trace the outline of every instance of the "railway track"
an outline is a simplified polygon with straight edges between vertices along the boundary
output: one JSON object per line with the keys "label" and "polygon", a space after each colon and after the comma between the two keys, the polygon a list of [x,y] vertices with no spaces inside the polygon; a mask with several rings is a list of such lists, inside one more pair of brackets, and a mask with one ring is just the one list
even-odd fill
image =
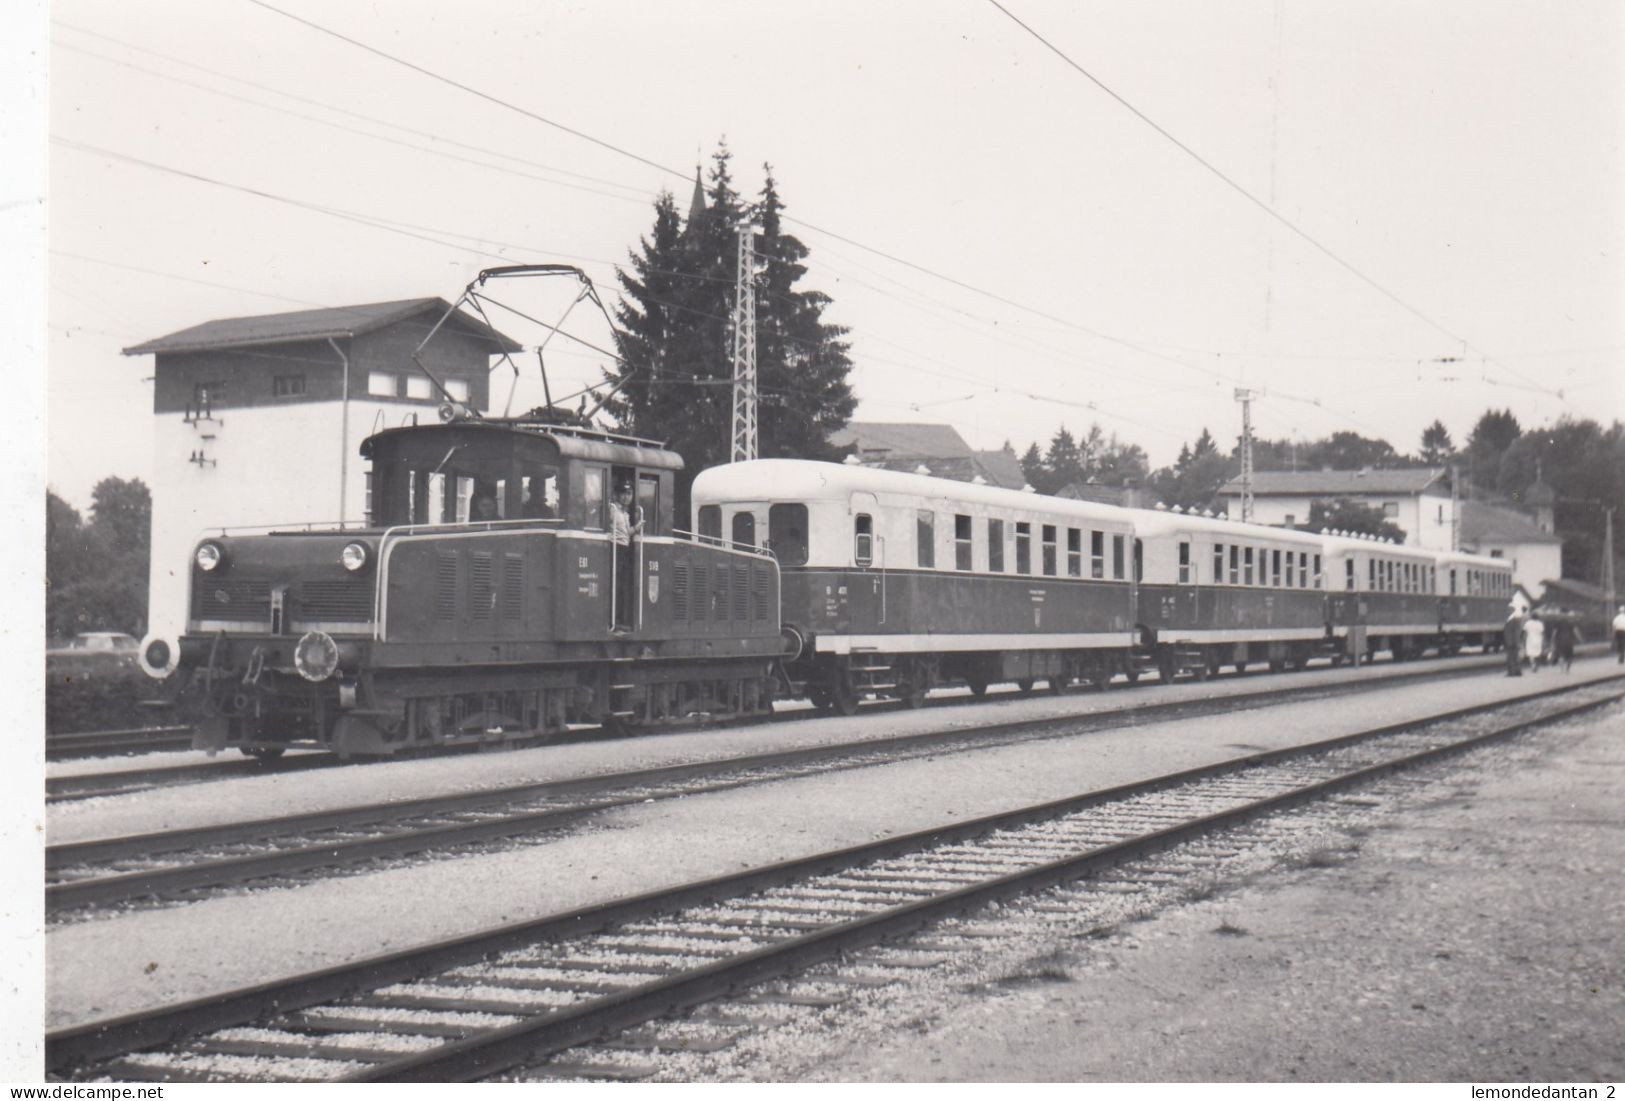
{"label": "railway track", "polygon": [[[336,1080],[470,1080],[500,1075],[520,1078],[635,1077],[627,1052],[646,1063],[663,1051],[723,1045],[750,1021],[744,1007],[835,1004],[856,988],[888,984],[904,968],[927,966],[976,930],[942,923],[1003,900],[1070,884],[1048,904],[1176,873],[1156,870],[1206,867],[1268,817],[1625,698],[1617,677],[1265,753],[733,874],[128,1016],[53,1032],[46,1037],[47,1067],[55,1077],[133,1081]],[[844,956],[860,964],[789,981]],[[649,1023],[700,1006],[685,1022]]]}
{"label": "railway track", "polygon": [[48,735],[46,739],[46,759],[51,760],[146,753],[191,748],[192,728],[188,726],[165,726],[150,728]]}
{"label": "railway track", "polygon": [[1273,704],[1296,703],[1370,689],[1374,682],[1361,681],[1340,685],[1307,686],[1165,702],[1151,706],[1056,718],[1027,719],[975,728],[917,733],[623,772],[352,807],[220,825],[50,845],[45,851],[47,913],[58,919],[143,900],[196,899],[209,891],[410,857],[463,852],[471,846],[503,844],[573,825],[588,817],[622,807],[841,770],[863,768],[923,756],[984,749],[1015,742],[1064,737],[1108,729],[1216,715]]}
{"label": "railway track", "polygon": [[[57,802],[128,794],[163,787],[315,768],[351,766],[373,762],[341,761],[328,752],[302,751],[277,760],[227,760],[46,778],[46,801]],[[1259,703],[1278,695],[1283,699],[1367,691],[1422,679],[1445,679],[1476,674],[1501,666],[1498,657],[1449,662],[1421,669],[1333,685],[1311,684],[1269,689],[1250,694]],[[949,707],[972,703],[988,702],[988,698],[942,699],[927,700],[926,707]],[[797,721],[815,717],[815,712],[792,712],[779,715],[777,721]],[[895,703],[865,707],[865,712],[900,708]],[[1029,693],[995,693],[990,699],[1015,698]],[[1223,680],[1233,684],[1236,674],[1223,674]]]}

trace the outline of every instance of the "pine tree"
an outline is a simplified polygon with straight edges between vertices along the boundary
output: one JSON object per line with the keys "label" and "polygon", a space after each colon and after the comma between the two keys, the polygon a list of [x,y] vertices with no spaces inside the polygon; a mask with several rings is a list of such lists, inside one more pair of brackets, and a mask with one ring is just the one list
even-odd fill
{"label": "pine tree", "polygon": [[719,142],[703,193],[699,188],[686,220],[680,217],[674,197],[664,191],[656,200],[654,229],[630,255],[630,268],[617,272],[624,295],[617,309],[617,343],[623,363],[606,377],[623,382],[621,392],[605,408],[625,432],[666,441],[685,458],[674,501],[678,523],[686,526],[691,480],[703,469],[729,461],[732,429],[732,318],[737,261],[737,228],[758,213],[763,223],[758,239],[757,314],[758,436],[761,455],[830,458],[827,434],[846,423],[857,404],[845,379],[851,367],[841,328],[823,323],[822,312],[831,299],[821,293],[795,289],[805,270],[806,246],[782,230],[782,201],[770,172],[759,205],[747,209],[732,181],[729,149]]}
{"label": "pine tree", "polygon": [[1421,438],[1421,448],[1420,457],[1424,463],[1434,466],[1445,464],[1454,456],[1454,446],[1448,430],[1440,420],[1436,419],[1424,431]]}

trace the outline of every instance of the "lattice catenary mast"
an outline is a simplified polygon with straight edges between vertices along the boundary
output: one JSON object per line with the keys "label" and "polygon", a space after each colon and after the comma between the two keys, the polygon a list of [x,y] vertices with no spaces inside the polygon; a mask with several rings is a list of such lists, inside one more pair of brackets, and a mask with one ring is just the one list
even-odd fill
{"label": "lattice catenary mast", "polygon": [[756,331],[754,280],[754,226],[746,224],[738,228],[738,242],[733,351],[733,396],[730,462],[750,461],[758,458]]}
{"label": "lattice catenary mast", "polygon": [[1256,395],[1254,391],[1244,388],[1236,388],[1233,396],[1242,406],[1243,426],[1241,448],[1241,520],[1246,523],[1252,520],[1254,510],[1252,436],[1250,409],[1251,402]]}

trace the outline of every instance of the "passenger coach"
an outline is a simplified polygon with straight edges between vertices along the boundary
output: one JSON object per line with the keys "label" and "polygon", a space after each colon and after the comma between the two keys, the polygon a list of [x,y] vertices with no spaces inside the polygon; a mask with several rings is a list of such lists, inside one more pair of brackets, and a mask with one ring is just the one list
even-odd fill
{"label": "passenger coach", "polygon": [[792,659],[785,665],[795,691],[830,709],[849,713],[863,696],[893,697],[917,705],[934,684],[961,680],[979,695],[991,682],[1014,681],[1028,689],[1040,678],[1057,690],[1078,678],[1103,683],[1117,672],[1129,672],[1135,625],[1135,545],[1131,512],[1118,508],[887,470],[771,458],[714,468],[701,473],[692,487],[696,529],[703,538],[773,551],[782,573],[782,617]]}

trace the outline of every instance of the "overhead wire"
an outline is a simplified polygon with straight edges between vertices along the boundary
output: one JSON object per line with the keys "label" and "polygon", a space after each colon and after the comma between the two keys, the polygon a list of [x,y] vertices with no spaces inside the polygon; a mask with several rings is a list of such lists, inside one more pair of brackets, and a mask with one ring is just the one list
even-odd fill
{"label": "overhead wire", "polygon": [[[986,1],[1061,60],[1142,122],[1175,146],[1251,204],[1383,296],[1432,328],[1456,342],[1473,347],[1467,340],[1423,312],[1355,266],[1255,195],[1187,144],[1156,122],[1085,68],[1034,28],[1011,12],[1000,0]],[[1499,363],[1480,351],[1485,362],[1494,362],[1504,370],[1544,393],[1563,399],[1560,391],[1541,388],[1521,373],[1507,365]]]}

